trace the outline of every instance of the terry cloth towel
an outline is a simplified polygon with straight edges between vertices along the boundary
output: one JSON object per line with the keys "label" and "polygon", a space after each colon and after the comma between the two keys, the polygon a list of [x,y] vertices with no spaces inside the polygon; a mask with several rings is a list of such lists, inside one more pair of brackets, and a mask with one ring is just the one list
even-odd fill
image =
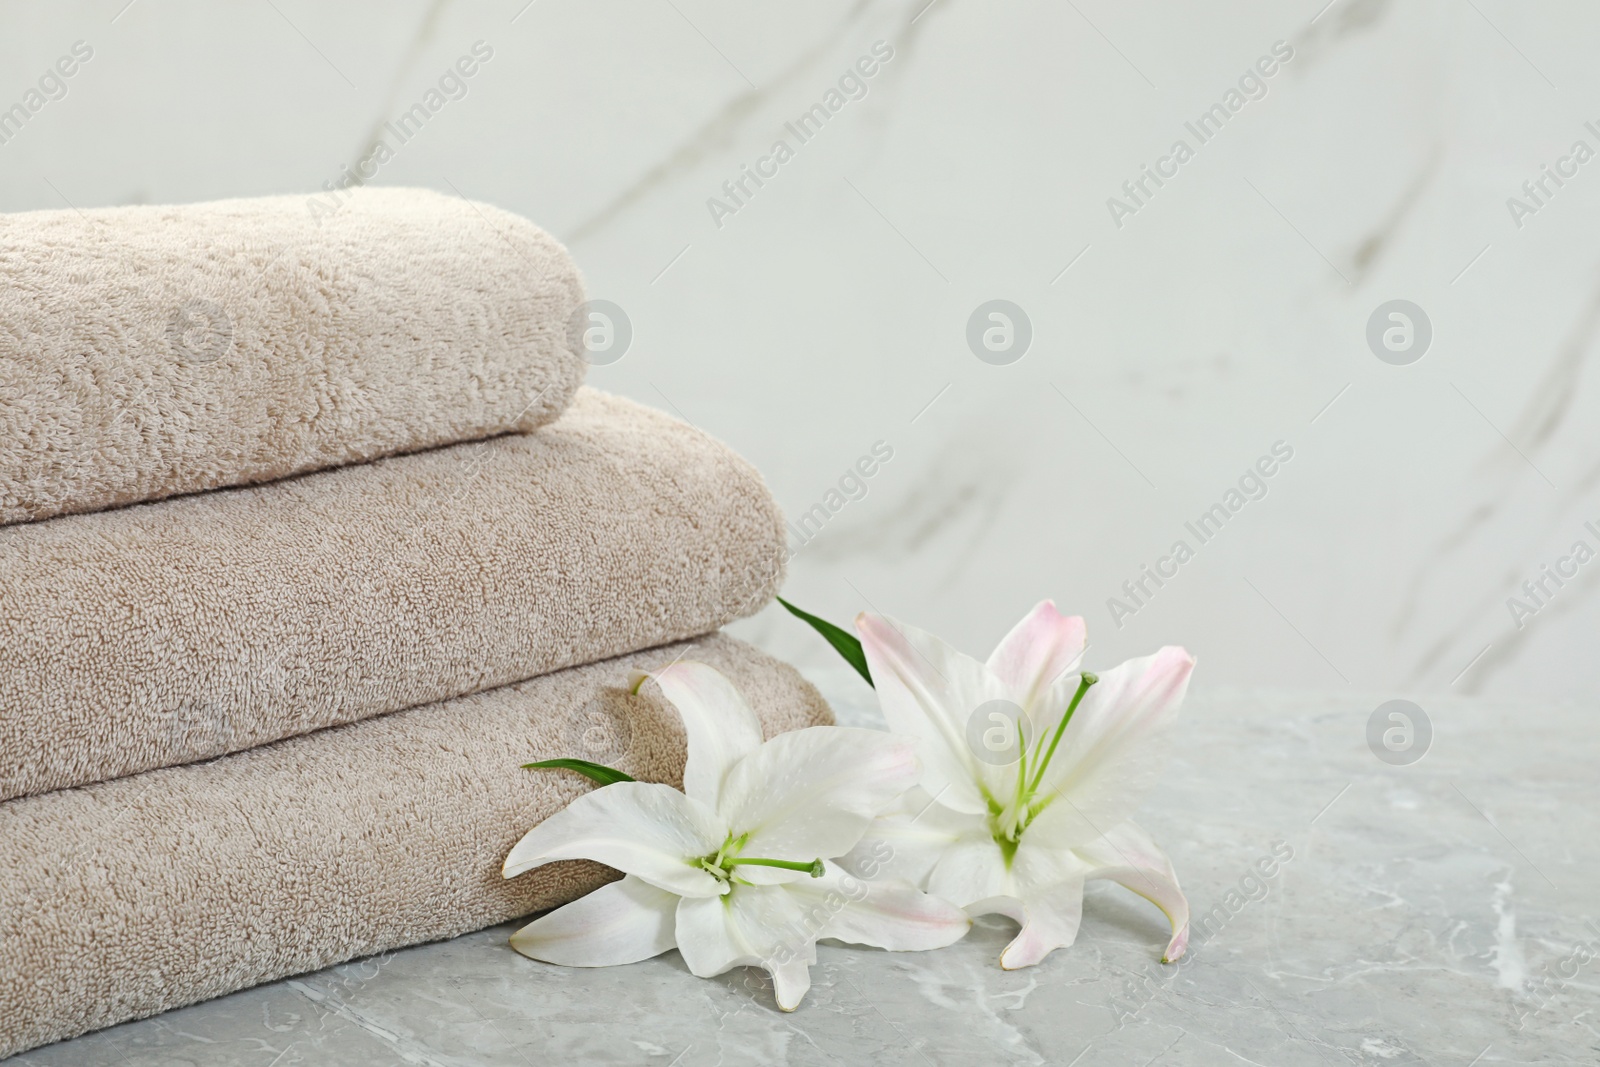
{"label": "terry cloth towel", "polygon": [[564,248],[537,225],[495,208],[423,190],[368,188],[355,193],[336,213],[313,218],[305,197],[290,196],[165,207],[145,206],[0,215],[0,524],[244,484],[538,426],[559,416],[582,379],[585,363],[569,342],[569,320],[584,298],[578,271]]}
{"label": "terry cloth towel", "polygon": [[521,769],[522,762],[575,754],[572,723],[609,734],[614,764],[640,779],[680,785],[685,755],[681,721],[652,684],[635,697],[626,691],[630,669],[656,669],[680,658],[706,662],[729,675],[757,713],[767,735],[832,722],[826,703],[792,668],[726,636],[714,635],[255,749],[217,760],[0,804],[0,1056],[279,978],[398,947],[454,936],[566,902],[610,880],[609,869],[586,862],[560,862],[505,881],[500,865],[521,834],[593,786],[573,772]]}
{"label": "terry cloth towel", "polygon": [[309,731],[497,686],[710,631],[766,605],[781,582],[786,550],[782,515],[755,470],[715,439],[662,413],[586,388],[566,416],[542,430],[317,473],[258,487],[219,491],[122,509],[0,528],[0,800],[222,755]]}

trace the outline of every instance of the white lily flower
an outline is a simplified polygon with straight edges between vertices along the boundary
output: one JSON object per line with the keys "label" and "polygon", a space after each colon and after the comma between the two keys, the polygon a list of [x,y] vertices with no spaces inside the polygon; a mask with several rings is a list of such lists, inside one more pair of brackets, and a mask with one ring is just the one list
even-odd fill
{"label": "white lily flower", "polygon": [[1112,879],[1155,903],[1169,919],[1173,933],[1162,962],[1178,960],[1188,946],[1189,908],[1168,858],[1129,818],[1159,769],[1159,747],[1149,744],[1176,715],[1195,660],[1174,645],[1096,676],[1076,669],[1086,644],[1084,619],[1063,616],[1045,600],[1012,630],[983,664],[931,635],[872,614],[859,615],[856,625],[889,729],[919,738],[925,768],[921,783],[873,826],[862,848],[891,845],[895,859],[885,870],[967,909],[970,915],[1003,913],[1023,927],[1000,957],[1008,970],[1037,964],[1053,949],[1072,945],[1080,923],[1084,882],[1096,878]]}
{"label": "white lily flower", "polygon": [[504,861],[507,879],[550,861],[584,858],[624,871],[625,877],[538,919],[512,935],[514,949],[537,960],[571,966],[606,966],[641,961],[676,947],[693,975],[707,978],[747,964],[769,971],[779,1008],[794,1010],[809,987],[816,939],[829,938],[893,950],[921,950],[949,945],[965,934],[971,922],[961,909],[903,883],[867,882],[824,860],[849,853],[878,814],[918,781],[914,742],[878,731],[819,726],[783,734],[764,743],[757,718],[728,678],[703,663],[679,662],[655,674],[636,673],[633,688],[653,677],[683,718],[688,738],[683,792],[662,784],[620,781],[583,795],[525,835]]}

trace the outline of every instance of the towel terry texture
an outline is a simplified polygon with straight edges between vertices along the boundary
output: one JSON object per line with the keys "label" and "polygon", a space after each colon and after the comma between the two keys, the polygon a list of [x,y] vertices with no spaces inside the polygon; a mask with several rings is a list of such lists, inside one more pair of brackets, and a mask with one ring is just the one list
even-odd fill
{"label": "towel terry texture", "polygon": [[519,769],[522,762],[571,754],[569,723],[589,717],[620,735],[616,764],[640,779],[679,785],[685,755],[681,721],[652,684],[635,697],[625,689],[631,668],[657,669],[681,657],[708,663],[729,675],[756,711],[767,734],[832,722],[825,702],[794,670],[726,636],[714,635],[293,739],[224,758],[0,804],[0,1056],[275,979],[410,944],[453,936],[566,902],[614,877],[600,865],[563,861],[507,881],[500,874],[505,855],[525,831],[593,786],[573,772]]}
{"label": "towel terry texture", "polygon": [[142,206],[0,215],[0,523],[13,523],[269,479],[543,425],[560,414],[582,379],[585,363],[570,347],[568,322],[584,298],[578,272],[563,246],[529,221],[492,207],[422,190],[366,188],[355,192],[338,211],[315,220],[298,195],[165,207]]}
{"label": "towel terry texture", "polygon": [[630,694],[629,672],[697,658],[729,674],[771,734],[832,722],[825,702],[794,670],[713,630],[763,607],[781,584],[786,556],[785,520],[755,470],[716,440],[657,411],[580,386],[585,365],[571,326],[585,296],[567,251],[532,223],[490,207],[414,189],[361,189],[318,221],[300,197],[0,216],[0,1056],[346,960],[467,932],[569,901],[616,875],[598,864],[562,862],[504,881],[500,864],[520,835],[593,786],[572,772],[522,770],[527,761],[568,755],[618,766],[641,780],[679,784],[685,759],[682,722],[653,686]]}
{"label": "towel terry texture", "polygon": [[632,402],[585,388],[566,416],[535,434],[506,436],[272,483],[0,529],[0,798],[31,794],[220,755],[312,730],[464,694],[710,631],[764,606],[781,582],[785,550],[782,516],[753,467],[701,431]]}

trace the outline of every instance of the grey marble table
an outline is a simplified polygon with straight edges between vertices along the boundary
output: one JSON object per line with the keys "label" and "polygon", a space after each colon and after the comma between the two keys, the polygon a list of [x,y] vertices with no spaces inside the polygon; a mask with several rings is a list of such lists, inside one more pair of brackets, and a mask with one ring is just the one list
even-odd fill
{"label": "grey marble table", "polygon": [[[1429,1064],[1438,1067],[1600,1063],[1600,951],[1600,814],[1600,728],[1592,707],[1503,705],[1464,699],[1419,700],[1433,726],[1424,758],[1403,767],[1381,761],[1367,743],[1367,725],[1382,696],[1206,692],[1192,694],[1170,772],[1140,819],[1171,852],[1202,927],[1182,965],[1160,965],[1165,923],[1150,905],[1113,885],[1091,890],[1079,943],[1030,971],[1001,972],[995,962],[1012,929],[1003,919],[981,919],[967,940],[939,953],[897,954],[822,945],[810,996],[795,1014],[777,1012],[763,974],[741,970],[706,982],[690,976],[675,953],[636,966],[594,971],[564,970],[521,958],[507,947],[508,926],[294,978],[32,1052],[9,1061],[19,1067],[233,1067],[604,1064],[957,1064],[1202,1065]],[[869,724],[877,713],[848,671],[818,677],[846,722]],[[1293,856],[1262,878],[1256,864],[1276,849]]]}

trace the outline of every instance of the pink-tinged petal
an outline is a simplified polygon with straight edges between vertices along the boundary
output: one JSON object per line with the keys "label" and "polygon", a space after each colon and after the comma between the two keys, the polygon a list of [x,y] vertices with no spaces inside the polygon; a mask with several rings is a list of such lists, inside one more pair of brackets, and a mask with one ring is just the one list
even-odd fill
{"label": "pink-tinged petal", "polygon": [[[945,849],[930,875],[926,889],[931,893],[963,908],[988,899],[1014,895],[1004,855],[986,830],[979,825]],[[988,912],[969,910],[969,914],[976,915]]]}
{"label": "pink-tinged petal", "polygon": [[1130,660],[1099,676],[1072,717],[1042,781],[1040,795],[1051,806],[1028,829],[1049,834],[1055,847],[1070,847],[1090,841],[1129,818],[1165,763],[1165,733],[1181,705],[1195,661],[1184,649],[1170,645],[1151,656]]}
{"label": "pink-tinged petal", "polygon": [[985,824],[983,816],[954,812],[938,803],[920,787],[915,787],[891,804],[870,826],[860,842],[839,860],[840,865],[855,876],[871,880],[882,879],[903,881],[919,887],[924,886],[935,865],[949,846],[968,833],[981,831]]}
{"label": "pink-tinged petal", "polygon": [[987,666],[1012,692],[1012,698],[1031,712],[1042,696],[1069,671],[1079,666],[1086,644],[1086,624],[1081,616],[1062,616],[1050,599],[1041,602],[1007,634],[988,659]]}
{"label": "pink-tinged petal", "polygon": [[1020,933],[1001,953],[1000,964],[1003,969],[1012,970],[1039,964],[1051,951],[1072,945],[1076,938],[1081,920],[1083,885],[1082,880],[1073,880],[1039,893],[1024,897],[1022,901],[1023,921]]}
{"label": "pink-tinged petal", "polygon": [[[913,740],[881,731],[823,726],[781,734],[738,762],[725,778],[720,813],[736,836],[750,835],[741,850],[741,855],[801,862],[841,856],[857,844],[875,817],[901,794],[915,785],[919,772]],[[740,877],[760,885],[809,877],[806,873],[751,865],[737,868]]]}
{"label": "pink-tinged petal", "polygon": [[999,895],[974,901],[963,908],[969,916],[975,918],[987,915],[1001,915],[1011,919],[1020,926],[1025,922],[1026,914],[1022,901],[1017,897],[1006,895]]}
{"label": "pink-tinged petal", "polygon": [[674,947],[675,912],[679,897],[629,875],[543,916],[517,931],[510,939],[511,946],[520,953],[534,959],[565,966],[593,967],[629,964],[654,957]]}
{"label": "pink-tinged petal", "polygon": [[918,738],[924,767],[921,784],[943,804],[959,812],[982,813],[987,809],[978,784],[996,770],[975,760],[968,742],[968,721],[981,706],[995,699],[1007,699],[1005,687],[983,664],[955,650],[930,634],[885,618],[864,613],[855,622],[889,730]]}
{"label": "pink-tinged petal", "polygon": [[1186,952],[1190,931],[1190,908],[1169,858],[1142,829],[1130,821],[1122,824],[1096,840],[1078,848],[1076,854],[1093,867],[1087,877],[1113,880],[1155,904],[1169,920],[1172,936],[1162,958],[1163,963],[1176,962]]}
{"label": "pink-tinged petal", "polygon": [[944,947],[962,938],[970,928],[970,919],[963,909],[902,882],[865,880],[854,877],[836,865],[828,864],[825,876],[788,884],[783,887],[799,903],[809,922],[817,927],[817,937],[897,951],[920,951]]}
{"label": "pink-tinged petal", "polygon": [[721,787],[729,768],[761,745],[763,738],[759,720],[732,682],[717,670],[705,664],[682,660],[656,672],[637,672],[632,686],[636,691],[644,676],[653,678],[684,721],[687,740],[687,759],[683,777],[684,793],[713,809],[718,808]]}
{"label": "pink-tinged petal", "polygon": [[727,828],[714,812],[667,785],[623,781],[584,794],[526,834],[508,854],[502,871],[507,879],[548,862],[569,859],[588,859],[603,863],[672,893],[695,897],[718,896],[723,884],[695,864],[700,857],[715,853],[726,838]]}
{"label": "pink-tinged petal", "polygon": [[1170,940],[1167,947],[1164,951],[1161,959],[1163,963],[1176,963],[1185,955],[1190,935],[1190,926],[1186,923]]}

